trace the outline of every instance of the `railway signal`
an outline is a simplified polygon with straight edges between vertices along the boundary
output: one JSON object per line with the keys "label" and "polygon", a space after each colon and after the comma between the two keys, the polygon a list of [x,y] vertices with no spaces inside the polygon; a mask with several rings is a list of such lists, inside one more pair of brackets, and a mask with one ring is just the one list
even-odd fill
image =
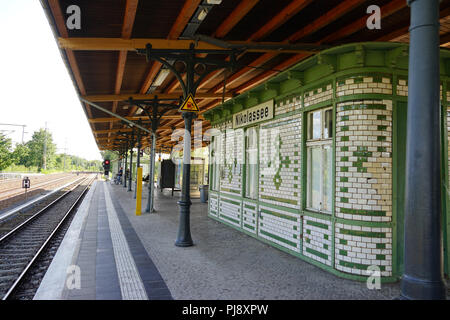
{"label": "railway signal", "polygon": [[26,189],[25,190],[25,200],[27,200],[27,189],[31,187],[31,183],[29,178],[28,177],[24,177],[22,181],[22,188]]}
{"label": "railway signal", "polygon": [[103,161],[104,174],[105,176],[109,176],[110,166],[110,161],[111,160],[107,159]]}

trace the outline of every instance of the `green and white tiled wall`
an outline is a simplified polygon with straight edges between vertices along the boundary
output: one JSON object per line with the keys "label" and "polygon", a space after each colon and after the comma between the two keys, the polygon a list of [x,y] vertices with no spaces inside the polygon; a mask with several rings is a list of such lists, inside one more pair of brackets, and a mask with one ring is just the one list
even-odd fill
{"label": "green and white tiled wall", "polygon": [[296,113],[296,114],[269,121],[260,126],[259,153],[260,160],[259,163],[259,201],[288,208],[300,209],[300,203],[301,157],[301,131],[302,113]]}
{"label": "green and white tiled wall", "polygon": [[331,222],[328,220],[311,217],[305,215],[303,221],[303,255],[321,263],[326,265],[331,266],[332,262],[332,229]]}
{"label": "green and white tiled wall", "polygon": [[[259,124],[259,171],[258,194],[256,199],[245,199],[244,194],[244,130],[229,131],[223,136],[222,160],[237,156],[237,160],[231,163],[227,160],[221,166],[220,192],[210,191],[209,213],[212,217],[276,247],[342,276],[359,279],[366,275],[367,266],[375,265],[380,268],[382,276],[394,279],[400,275],[395,272],[394,234],[395,216],[393,201],[393,112],[397,99],[404,99],[408,89],[406,77],[372,72],[365,74],[355,74],[328,79],[288,97],[275,98],[275,118]],[[335,116],[334,155],[334,197],[332,214],[309,212],[303,207],[306,190],[303,167],[306,171],[306,161],[302,153],[304,148],[303,125],[304,112],[327,106],[333,106]],[[213,126],[220,129],[231,128],[233,124],[229,120]],[[280,135],[274,136],[264,129],[277,129]],[[450,107],[447,113],[447,124],[450,128]],[[274,150],[280,149],[279,157],[273,157]],[[450,151],[448,156],[450,172]],[[447,96],[450,103],[450,91]]]}
{"label": "green and white tiled wall", "polygon": [[385,222],[391,221],[392,211],[392,100],[354,100],[337,104],[336,123],[336,191],[335,195],[336,199],[335,211],[337,217],[354,220]]}

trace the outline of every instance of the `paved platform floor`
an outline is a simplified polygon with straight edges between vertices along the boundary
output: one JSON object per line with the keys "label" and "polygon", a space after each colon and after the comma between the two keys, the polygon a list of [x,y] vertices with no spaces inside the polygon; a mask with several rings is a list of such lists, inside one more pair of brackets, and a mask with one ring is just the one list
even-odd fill
{"label": "paved platform floor", "polygon": [[[34,299],[233,299],[392,299],[399,295],[399,284],[381,284],[381,290],[368,290],[365,283],[342,279],[207,217],[207,204],[200,203],[199,199],[192,199],[191,214],[191,229],[194,246],[186,248],[173,246],[177,235],[179,212],[177,203],[179,192],[171,197],[171,191],[157,192],[156,213],[145,213],[147,191],[144,187],[143,216],[134,216],[135,202],[132,193],[120,186],[113,185],[109,182],[97,181],[85,199]],[[66,268],[70,265],[80,266],[81,288],[69,290],[66,284],[68,277]],[[69,277],[75,274],[71,268]]]}

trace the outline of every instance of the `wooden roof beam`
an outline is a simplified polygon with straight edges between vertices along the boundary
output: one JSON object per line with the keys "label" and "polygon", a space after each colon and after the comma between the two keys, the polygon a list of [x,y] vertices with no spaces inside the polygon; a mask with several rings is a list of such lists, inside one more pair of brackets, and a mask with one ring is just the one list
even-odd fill
{"label": "wooden roof beam", "polygon": [[[294,42],[299,40],[303,37],[314,32],[319,30],[339,18],[359,4],[363,3],[365,0],[348,0],[350,1],[345,1],[336,6],[317,19],[312,22],[300,30],[288,37],[285,41],[290,41]],[[231,84],[254,70],[254,67],[259,67],[270,60],[278,54],[273,53],[266,53],[249,64],[250,67],[244,67],[227,79],[227,85]],[[210,90],[210,92],[219,93],[223,88],[223,84],[219,84]]]}
{"label": "wooden roof beam", "polygon": [[[93,133],[97,135],[100,134],[114,133],[121,132],[131,132],[134,130],[130,128],[119,128],[121,129],[116,128],[114,129],[98,130],[94,130]],[[160,126],[159,125],[158,130],[165,130],[170,129],[173,127],[165,126]]]}
{"label": "wooden roof beam", "polygon": [[[326,41],[332,41],[336,40],[341,36],[345,37],[366,27],[366,16],[340,29],[334,33],[320,40],[318,43],[322,43]],[[242,93],[261,83],[276,74],[276,72],[269,70],[258,75],[252,79],[233,90],[237,93]],[[382,16],[383,18],[393,14],[406,7],[406,3],[402,0],[395,0],[390,2],[381,8]],[[307,56],[301,55],[297,55],[273,68],[275,69],[285,69],[291,62],[293,64],[301,60]],[[376,41],[388,41],[403,32],[407,32],[408,26],[399,30],[381,37]]]}
{"label": "wooden roof beam", "polygon": [[73,50],[94,51],[136,51],[136,49],[145,49],[146,44],[151,44],[153,49],[158,50],[185,50],[189,49],[191,44],[195,43],[195,50],[211,50],[227,52],[231,49],[240,49],[247,52],[258,52],[263,53],[267,52],[282,53],[304,53],[316,52],[323,48],[313,44],[303,45],[292,44],[286,41],[282,42],[263,42],[241,41],[225,41],[231,46],[227,47],[217,46],[204,41],[155,39],[156,38],[140,39],[104,38],[57,38],[60,48]]}
{"label": "wooden roof beam", "polygon": [[[169,32],[167,39],[172,40],[177,39],[181,35],[183,31],[190,19],[197,9],[202,0],[186,0],[171,29]],[[153,61],[151,66],[147,74],[143,84],[140,91],[141,94],[145,94],[150,87],[162,66],[161,62]],[[132,107],[128,115],[133,115],[136,111],[138,107]]]}
{"label": "wooden roof beam", "polygon": [[[214,37],[222,38],[238,23],[260,0],[242,0],[238,5],[224,21],[223,21],[212,35]],[[198,88],[202,87],[222,72],[222,70],[218,70],[208,74],[202,82]],[[165,92],[173,92],[180,84],[178,79],[174,79]],[[202,54],[201,57],[206,57],[206,54]]]}
{"label": "wooden roof beam", "polygon": [[314,0],[293,0],[285,7],[272,19],[251,36],[248,41],[258,40],[264,38],[286,22]]}
{"label": "wooden roof beam", "polygon": [[[367,19],[366,15],[357,20],[351,23],[326,37],[321,40],[322,43],[329,43],[334,41],[340,39],[344,38],[366,27]],[[406,1],[402,0],[395,0],[388,3],[380,8],[381,12],[381,17],[383,18],[387,17],[400,10],[406,7],[407,5]]]}
{"label": "wooden roof beam", "polygon": [[236,24],[238,24],[241,20],[260,0],[242,0],[231,13],[220,25],[213,34],[212,37],[222,38],[228,34],[232,30]]}
{"label": "wooden roof beam", "polygon": [[[134,100],[151,100],[156,97],[160,99],[172,99],[176,100],[183,96],[182,94],[174,93],[169,94],[163,93],[157,93],[153,94],[125,94],[103,95],[85,95],[81,97],[92,102],[98,102],[125,101],[129,99],[130,97]],[[195,99],[215,99],[223,97],[221,94],[205,93],[199,93],[195,95]],[[233,93],[228,93],[224,96],[228,98],[233,97]]]}
{"label": "wooden roof beam", "polygon": [[[109,117],[105,118],[95,118],[87,120],[91,123],[98,123],[113,122],[117,122],[122,121],[121,119],[113,117]],[[131,121],[144,120],[142,121],[148,120],[148,117],[144,116],[129,116],[124,118]],[[181,116],[181,112],[179,115],[164,115],[163,114],[162,119],[169,119],[178,120],[178,119],[182,120]],[[197,119],[203,119],[202,115]]]}
{"label": "wooden roof beam", "polygon": [[[131,36],[136,14],[138,4],[138,0],[127,0],[125,10],[124,21],[123,23],[121,37],[128,40]],[[116,79],[114,93],[119,94],[121,89],[126,62],[127,56],[127,50],[123,50],[119,52],[118,63],[116,73]],[[115,100],[113,104],[112,112],[116,113],[118,104]],[[110,129],[112,129],[113,123],[112,121],[110,124]]]}

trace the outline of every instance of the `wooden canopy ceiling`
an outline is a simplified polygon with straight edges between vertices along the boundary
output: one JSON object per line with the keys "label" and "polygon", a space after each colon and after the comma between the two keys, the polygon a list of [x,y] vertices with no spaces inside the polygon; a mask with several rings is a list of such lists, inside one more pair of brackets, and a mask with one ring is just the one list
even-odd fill
{"label": "wooden canopy ceiling", "polygon": [[[194,35],[203,35],[233,43],[277,43],[288,44],[305,43],[330,46],[359,41],[408,41],[409,11],[405,0],[222,0],[220,4],[209,5],[207,0],[166,0],[162,1],[146,0],[41,0],[66,64],[79,94],[102,107],[129,119],[138,119],[137,108],[129,106],[122,101],[131,96],[139,99],[156,95],[166,97],[180,97],[182,93],[178,81],[173,74],[164,72],[165,78],[161,75],[162,65],[155,61],[147,62],[145,56],[137,54],[133,48],[151,40],[167,47],[185,46],[186,40]],[[230,74],[220,70],[209,74],[199,86],[196,97],[201,113],[221,103],[225,84],[225,99],[244,92],[313,54],[304,50],[278,52],[269,50],[247,50],[239,56],[239,67]],[[84,109],[100,150],[112,150],[117,148],[116,140],[118,131],[126,132],[124,124],[104,112],[83,103]],[[158,132],[157,147],[169,147],[175,144],[170,136],[174,128],[182,128],[184,124],[180,114],[175,110],[163,117]],[[450,42],[450,0],[443,0],[441,4],[441,46],[448,46]],[[375,4],[381,8],[381,30],[366,28],[367,15],[366,11],[369,6]],[[72,14],[66,14],[67,6],[77,4],[81,10],[81,29],[69,30],[66,26],[66,20]],[[202,21],[197,19],[199,10],[208,5],[209,11]],[[209,129],[209,123],[203,119],[203,130]],[[144,145],[148,145],[148,140],[144,140]]]}

